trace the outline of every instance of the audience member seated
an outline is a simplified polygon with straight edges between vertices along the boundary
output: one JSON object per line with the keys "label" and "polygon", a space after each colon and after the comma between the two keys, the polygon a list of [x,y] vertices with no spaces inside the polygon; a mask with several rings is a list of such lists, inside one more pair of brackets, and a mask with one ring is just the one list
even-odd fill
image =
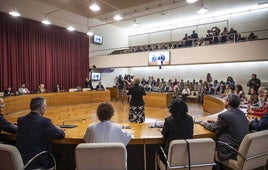
{"label": "audience member seated", "polygon": [[55,88],[54,87],[53,92],[60,92],[60,90],[61,92],[60,87],[58,83]]}
{"label": "audience member seated", "polygon": [[231,27],[229,34],[229,39],[235,42],[236,41],[238,40],[238,35],[237,31],[232,28]]}
{"label": "audience member seated", "polygon": [[96,87],[97,92],[98,91],[102,91],[105,90],[105,89],[101,82],[100,81]]}
{"label": "audience member seated", "polygon": [[[188,113],[188,107],[186,103],[182,100],[177,99],[179,98],[174,98],[171,105],[169,108],[169,112],[172,114],[169,117],[165,118],[164,126],[161,132],[161,133],[164,137],[165,141],[163,146],[164,150],[167,156],[170,142],[177,139],[192,139],[193,137],[193,119]],[[163,159],[163,155],[160,154],[162,152],[159,152],[160,156],[161,159]]]}
{"label": "audience member seated", "polygon": [[257,40],[257,36],[252,32],[251,32],[248,37],[249,42],[250,41]]}
{"label": "audience member seated", "polygon": [[255,108],[250,105],[252,104],[248,104],[247,112],[250,114],[261,116],[263,116],[267,111],[268,113],[268,98],[266,98],[266,100],[262,106],[261,108]]}
{"label": "audience member seated", "polygon": [[[252,131],[256,131],[267,130],[268,128],[268,111],[260,118],[254,118],[254,117],[250,119],[249,120],[249,130]],[[268,107],[268,104],[267,105]]]}
{"label": "audience member seated", "polygon": [[[16,134],[17,132],[17,126],[13,124],[12,124],[5,119],[3,114],[3,110],[5,106],[4,101],[4,99],[2,98],[0,98],[0,133],[2,130],[9,133]],[[0,142],[3,142],[1,138],[1,135],[0,138]]]}
{"label": "audience member seated", "polygon": [[[243,139],[249,132],[249,127],[247,118],[244,113],[244,112],[239,109],[240,101],[239,97],[233,94],[229,94],[225,99],[224,104],[227,111],[223,112],[224,113],[219,114],[216,122],[210,120],[201,122],[201,126],[202,125],[209,130],[214,132],[218,132],[219,136],[218,137],[218,141],[221,141],[226,143],[232,146],[236,149],[238,149]],[[236,157],[237,153],[230,150],[224,147],[225,145],[220,144],[219,142],[216,148],[219,161],[223,161],[231,159],[236,159]]]}
{"label": "audience member seated", "polygon": [[212,40],[213,36],[212,38],[213,34],[212,35],[211,30],[207,30],[207,34],[205,40],[205,41],[209,42],[210,45],[212,42]]}
{"label": "audience member seated", "polygon": [[256,108],[257,106],[258,108],[258,96],[256,90],[253,88],[251,88],[250,91],[250,96],[248,102],[251,106]]}
{"label": "audience member seated", "polygon": [[226,84],[229,84],[231,89],[234,90],[235,90],[235,82],[231,76],[228,76],[226,82]]}
{"label": "audience member seated", "polygon": [[28,88],[26,88],[25,83],[22,83],[20,88],[18,90],[18,94],[20,95],[25,94],[29,94],[30,92]]}
{"label": "audience member seated", "polygon": [[105,102],[98,104],[97,111],[97,116],[100,121],[99,123],[94,123],[89,126],[86,130],[84,137],[85,142],[90,143],[104,143],[108,142],[110,143],[114,143],[118,142],[127,145],[131,139],[131,134],[128,132],[122,130],[122,126],[111,122],[111,119],[114,114],[114,108],[111,103]]}
{"label": "audience member seated", "polygon": [[[52,149],[50,145],[50,139],[62,139],[66,136],[63,130],[53,125],[50,119],[49,119],[44,116],[46,109],[46,100],[41,97],[36,97],[31,99],[30,106],[31,112],[23,117],[18,118],[17,122],[18,124],[18,132],[16,138],[16,145],[21,154],[24,163],[28,162],[34,156],[39,153],[43,151],[49,151],[52,155]],[[49,168],[53,166],[53,162],[48,154],[41,155],[34,163],[30,164],[29,169],[42,169]]]}
{"label": "audience member seated", "polygon": [[10,96],[14,96],[15,94],[12,90],[11,86],[8,86],[6,90],[4,91],[4,95],[5,97]]}
{"label": "audience member seated", "polygon": [[228,37],[227,38],[228,32],[228,31],[227,27],[224,27],[224,29],[221,34],[221,41],[222,43],[226,42]]}
{"label": "audience member seated", "polygon": [[238,83],[235,87],[234,94],[238,96],[240,99],[240,101],[244,101],[245,99],[245,94],[241,85],[239,84]]}
{"label": "audience member seated", "polygon": [[220,84],[216,91],[218,92],[216,92],[220,97],[225,91],[225,85],[224,81],[220,81]]}
{"label": "audience member seated", "polygon": [[182,93],[182,100],[185,101],[186,101],[188,95],[190,95],[190,90],[186,84],[183,89],[181,95]]}
{"label": "audience member seated", "polygon": [[258,96],[258,106],[260,109],[266,100],[268,94],[267,93],[267,89],[265,87],[261,86],[262,87],[259,87],[257,92]]}
{"label": "audience member seated", "polygon": [[207,94],[213,95],[214,93],[214,91],[213,84],[209,84],[208,93]]}
{"label": "audience member seated", "polygon": [[46,93],[45,85],[44,84],[40,84],[37,90],[37,93]]}
{"label": "audience member seated", "polygon": [[223,94],[221,94],[221,97],[225,97],[229,95],[229,94],[233,94],[233,90],[232,90],[230,85],[228,84],[225,85],[225,90]]}

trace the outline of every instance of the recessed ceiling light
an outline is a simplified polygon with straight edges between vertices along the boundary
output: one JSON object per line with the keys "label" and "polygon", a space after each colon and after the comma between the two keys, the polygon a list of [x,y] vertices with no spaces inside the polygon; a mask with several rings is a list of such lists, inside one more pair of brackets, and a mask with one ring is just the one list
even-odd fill
{"label": "recessed ceiling light", "polygon": [[123,19],[122,16],[121,16],[118,14],[114,16],[113,19],[117,21],[119,21]]}
{"label": "recessed ceiling light", "polygon": [[89,8],[93,11],[99,11],[100,9],[100,7],[96,4],[92,4]]}
{"label": "recessed ceiling light", "polygon": [[197,0],[186,0],[187,3],[193,3],[197,2]]}
{"label": "recessed ceiling light", "polygon": [[51,23],[48,19],[44,19],[43,21],[42,19],[42,23],[46,25],[50,25]]}
{"label": "recessed ceiling light", "polygon": [[13,10],[9,12],[9,14],[15,17],[17,17],[21,15],[18,11],[14,10]]}
{"label": "recessed ceiling light", "polygon": [[68,28],[67,26],[67,30],[72,31],[76,30],[75,29],[73,26],[69,26]]}
{"label": "recessed ceiling light", "polygon": [[89,30],[87,33],[88,36],[93,36],[95,34],[93,32]]}
{"label": "recessed ceiling light", "polygon": [[208,11],[207,8],[203,7],[201,8],[196,12],[199,14],[203,14],[207,12]]}

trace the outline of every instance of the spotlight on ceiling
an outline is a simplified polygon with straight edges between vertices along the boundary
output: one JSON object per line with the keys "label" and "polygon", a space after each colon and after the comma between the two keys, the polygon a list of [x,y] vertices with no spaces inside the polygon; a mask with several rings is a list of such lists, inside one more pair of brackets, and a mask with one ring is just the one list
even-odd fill
{"label": "spotlight on ceiling", "polygon": [[74,27],[70,25],[71,26],[67,27],[67,30],[70,31],[74,31],[76,29]]}
{"label": "spotlight on ceiling", "polygon": [[91,4],[89,8],[93,11],[95,11],[95,12],[100,10],[100,6],[97,4],[92,4],[92,6]]}
{"label": "spotlight on ceiling", "polygon": [[206,9],[208,8],[202,7],[197,11],[198,14],[202,14],[207,13],[208,10]]}
{"label": "spotlight on ceiling", "polygon": [[123,19],[124,18],[120,15],[118,14],[114,16],[113,19],[117,21],[119,21]]}
{"label": "spotlight on ceiling", "polygon": [[18,11],[14,10],[13,10],[9,12],[9,14],[15,17],[17,17],[21,15]]}
{"label": "spotlight on ceiling", "polygon": [[87,35],[89,36],[93,36],[95,34],[90,30],[88,30]]}
{"label": "spotlight on ceiling", "polygon": [[197,2],[197,0],[186,0],[187,3],[193,3]]}
{"label": "spotlight on ceiling", "polygon": [[51,23],[46,17],[43,21],[42,19],[42,23],[46,25],[50,25]]}

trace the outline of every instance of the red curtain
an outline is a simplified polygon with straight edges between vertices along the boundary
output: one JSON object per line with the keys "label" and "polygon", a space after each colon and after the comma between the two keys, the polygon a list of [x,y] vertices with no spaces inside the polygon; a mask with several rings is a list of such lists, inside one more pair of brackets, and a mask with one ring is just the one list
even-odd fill
{"label": "red curtain", "polygon": [[25,83],[28,88],[33,91],[37,89],[39,84],[43,83],[48,91],[51,91],[58,83],[62,89],[67,90],[74,87],[80,86],[84,87],[85,77],[88,77],[89,71],[89,37],[84,33],[74,32],[70,32],[64,28],[50,25],[48,26],[36,21],[23,18],[15,18],[5,13],[0,13],[0,91],[3,91],[10,85],[15,93],[22,83]]}

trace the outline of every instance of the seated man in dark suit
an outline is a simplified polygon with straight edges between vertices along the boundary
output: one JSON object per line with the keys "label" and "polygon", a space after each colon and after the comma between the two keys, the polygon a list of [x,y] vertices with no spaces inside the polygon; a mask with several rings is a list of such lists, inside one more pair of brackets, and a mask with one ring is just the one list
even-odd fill
{"label": "seated man in dark suit", "polygon": [[[240,98],[237,96],[233,94],[229,94],[225,99],[225,108],[228,110],[224,112],[220,114],[219,114],[216,122],[210,121],[200,123],[206,128],[214,132],[218,132],[219,135],[218,140],[226,143],[232,146],[237,149],[238,149],[244,137],[249,133],[248,121],[243,111],[242,111],[238,108],[240,104]],[[228,149],[223,145],[218,144],[216,150],[218,150],[217,155],[220,161],[222,161],[230,159],[236,159],[236,153]]]}
{"label": "seated man in dark suit", "polygon": [[100,81],[96,87],[96,90],[100,91],[105,90],[105,89],[101,82]]}
{"label": "seated man in dark suit", "polygon": [[[12,124],[5,119],[2,113],[3,109],[5,105],[4,106],[4,102],[3,98],[0,98],[0,131],[2,131],[2,130],[9,133],[13,133],[13,134],[17,133],[17,126]],[[0,137],[0,142],[2,142],[1,138]]]}
{"label": "seated man in dark suit", "polygon": [[[30,105],[31,112],[23,117],[18,118],[17,123],[18,121],[18,130],[16,142],[17,147],[21,154],[23,159],[24,163],[26,163],[34,156],[39,153],[43,151],[49,151],[51,154],[52,150],[49,141],[50,138],[61,139],[65,137],[65,134],[63,130],[58,128],[52,124],[51,120],[43,116],[46,110],[46,100],[41,97],[36,97],[31,100]],[[40,168],[48,168],[53,166],[53,162],[48,154],[44,154],[34,161],[29,167],[29,169]]]}

